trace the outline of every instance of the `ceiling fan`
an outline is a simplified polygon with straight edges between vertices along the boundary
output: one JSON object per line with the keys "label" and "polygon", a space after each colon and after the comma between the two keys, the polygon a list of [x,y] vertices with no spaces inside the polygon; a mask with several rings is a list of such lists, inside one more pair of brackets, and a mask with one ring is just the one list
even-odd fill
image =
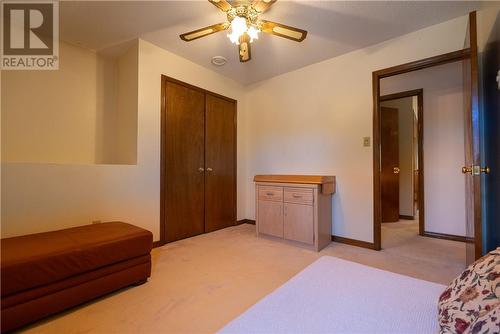
{"label": "ceiling fan", "polygon": [[258,33],[261,32],[267,33],[299,42],[303,41],[306,37],[307,31],[293,27],[270,21],[259,19],[259,15],[267,10],[276,0],[233,1],[233,5],[225,0],[207,0],[211,3],[227,14],[227,22],[220,23],[199,29],[180,35],[181,39],[188,42],[224,30],[231,29],[231,33],[227,34],[231,42],[239,46],[239,56],[240,62],[248,62],[251,58],[251,53],[250,44],[256,39],[258,39]]}

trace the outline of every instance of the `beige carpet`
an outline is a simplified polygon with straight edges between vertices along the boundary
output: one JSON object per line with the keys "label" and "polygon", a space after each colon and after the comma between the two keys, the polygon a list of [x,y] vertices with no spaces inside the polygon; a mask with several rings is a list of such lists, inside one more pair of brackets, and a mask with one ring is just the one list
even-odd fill
{"label": "beige carpet", "polygon": [[129,288],[53,317],[26,328],[24,333],[213,333],[322,255],[330,255],[430,281],[446,284],[464,268],[465,248],[462,243],[416,236],[415,223],[397,223],[383,226],[383,251],[378,252],[366,249],[335,243],[318,253],[288,245],[283,242],[255,237],[255,226],[246,224],[170,244],[153,250],[153,273],[149,282],[139,287]]}

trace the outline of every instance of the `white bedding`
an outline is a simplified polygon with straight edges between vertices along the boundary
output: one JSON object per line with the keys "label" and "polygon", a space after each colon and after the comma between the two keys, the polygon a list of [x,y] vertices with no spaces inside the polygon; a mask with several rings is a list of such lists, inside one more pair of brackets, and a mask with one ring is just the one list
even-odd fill
{"label": "white bedding", "polygon": [[434,333],[438,332],[437,307],[438,298],[445,286],[389,272],[328,256],[324,256],[306,268],[282,286],[264,298],[223,328],[219,333]]}

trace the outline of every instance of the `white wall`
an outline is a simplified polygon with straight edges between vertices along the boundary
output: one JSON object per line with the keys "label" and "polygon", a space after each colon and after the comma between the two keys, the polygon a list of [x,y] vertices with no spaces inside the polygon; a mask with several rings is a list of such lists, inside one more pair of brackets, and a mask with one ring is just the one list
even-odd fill
{"label": "white wall", "polygon": [[77,164],[112,163],[136,163],[137,121],[137,46],[133,46],[122,55],[111,58],[102,56],[84,48],[60,42],[60,69],[56,71],[4,71],[2,78],[4,82],[2,93],[2,115],[4,127],[2,129],[2,162],[23,162]]}
{"label": "white wall", "polygon": [[362,147],[362,137],[372,135],[372,71],[452,51],[462,49],[468,17],[461,17],[416,32],[278,76],[249,87],[247,101],[247,168],[246,217],[254,218],[254,189],[252,179],[255,174],[266,173],[303,173],[336,175],[338,183],[337,193],[333,197],[333,231],[335,235],[371,242],[373,238],[373,196],[372,147]]}
{"label": "white wall", "polygon": [[244,192],[246,171],[245,166],[245,140],[247,136],[245,126],[246,111],[244,101],[245,90],[243,86],[230,79],[164,50],[145,41],[140,40],[139,75],[139,117],[140,115],[138,148],[139,156],[139,165],[144,168],[143,172],[148,181],[144,186],[148,188],[155,197],[155,208],[151,213],[155,218],[152,222],[155,226],[154,231],[159,228],[159,205],[160,147],[160,111],[161,91],[160,87],[162,74],[237,100],[237,220],[246,218],[244,207],[245,203]]}
{"label": "white wall", "polygon": [[429,232],[442,233],[461,236],[465,236],[465,179],[460,169],[464,166],[464,118],[465,112],[464,105],[462,61],[387,78],[381,80],[381,95],[416,89],[423,88],[424,151],[425,230]]}
{"label": "white wall", "polygon": [[382,102],[381,106],[396,108],[398,109],[398,118],[399,140],[398,144],[399,160],[399,166],[400,170],[399,177],[399,215],[414,216],[414,190],[413,186],[414,176],[414,155],[413,138],[414,120],[413,97],[407,97],[401,99],[391,100]]}
{"label": "white wall", "polygon": [[123,55],[119,57],[117,65],[118,69],[117,78],[117,114],[115,127],[116,131],[115,149],[116,155],[108,154],[115,163],[137,163],[137,119],[138,111],[137,107],[138,103],[138,55],[138,45],[136,44]]}
{"label": "white wall", "polygon": [[104,73],[105,77],[112,77],[113,85],[108,85],[98,89],[98,93],[108,97],[97,98],[103,104],[98,107],[96,162],[102,164],[137,164],[137,116],[138,94],[138,43],[133,43],[126,51],[118,56],[111,57],[100,57],[102,63],[100,73]]}
{"label": "white wall", "polygon": [[483,52],[488,43],[498,40],[500,33],[497,28],[498,22],[498,17],[500,14],[500,2],[489,2],[487,8],[477,11],[477,23],[478,51],[479,53]]}
{"label": "white wall", "polygon": [[[2,163],[2,237],[6,237],[87,224],[94,220],[120,220],[132,223],[152,231],[154,235],[154,240],[159,240],[160,184],[160,93],[161,73],[242,101],[244,88],[233,81],[146,42],[140,40],[138,47],[139,54],[138,73],[138,158],[137,165],[83,165],[32,163]],[[238,195],[243,193],[244,182],[241,177],[245,175],[243,157],[244,147],[242,139],[245,134],[243,126],[238,127]],[[244,218],[243,209],[243,197],[238,197],[238,219]],[[243,103],[238,104],[238,124],[244,121]],[[4,81],[2,87],[9,83]]]}
{"label": "white wall", "polygon": [[52,162],[93,163],[95,159],[96,133],[96,104],[97,98],[96,87],[98,79],[97,69],[98,59],[95,53],[66,43],[60,43],[60,69],[56,71],[2,71],[2,143],[2,160],[16,162]]}
{"label": "white wall", "polygon": [[84,224],[94,220],[124,220],[153,231],[155,241],[159,239],[160,75],[164,74],[238,100],[238,219],[254,217],[254,189],[252,178],[256,173],[319,173],[338,175],[338,188],[334,200],[334,231],[336,235],[372,242],[373,230],[372,148],[362,147],[362,137],[372,135],[372,112],[371,71],[463,48],[467,17],[462,17],[282,75],[246,88],[231,80],[144,41],[139,41],[138,88],[137,165],[66,165],[23,163],[7,163],[2,166],[2,191],[9,196],[2,196],[2,236],[10,236]]}

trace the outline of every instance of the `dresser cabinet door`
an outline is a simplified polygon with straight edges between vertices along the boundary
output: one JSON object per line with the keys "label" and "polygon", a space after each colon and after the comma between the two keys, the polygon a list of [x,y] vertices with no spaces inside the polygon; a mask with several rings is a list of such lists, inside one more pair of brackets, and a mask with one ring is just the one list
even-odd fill
{"label": "dresser cabinet door", "polygon": [[313,206],[300,204],[284,203],[284,238],[290,240],[301,242],[307,244],[314,244],[314,239],[313,235],[314,231],[314,219]]}
{"label": "dresser cabinet door", "polygon": [[278,237],[283,238],[283,202],[270,201],[260,200],[258,202],[258,232],[264,234],[270,235]]}

